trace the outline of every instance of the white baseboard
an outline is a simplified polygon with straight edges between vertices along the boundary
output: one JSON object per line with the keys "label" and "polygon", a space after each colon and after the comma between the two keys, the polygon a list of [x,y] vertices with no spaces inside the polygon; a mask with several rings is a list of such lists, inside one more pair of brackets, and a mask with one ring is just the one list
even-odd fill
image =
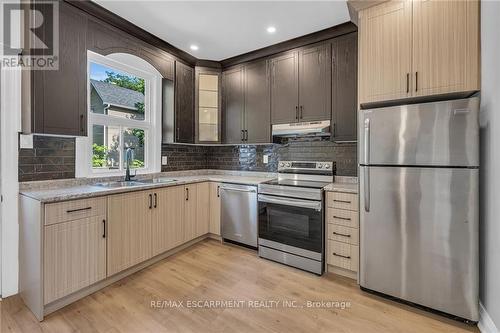
{"label": "white baseboard", "polygon": [[478,327],[481,332],[484,333],[499,333],[499,331],[496,326],[495,324],[487,312],[482,303],[479,304],[480,319],[478,323]]}

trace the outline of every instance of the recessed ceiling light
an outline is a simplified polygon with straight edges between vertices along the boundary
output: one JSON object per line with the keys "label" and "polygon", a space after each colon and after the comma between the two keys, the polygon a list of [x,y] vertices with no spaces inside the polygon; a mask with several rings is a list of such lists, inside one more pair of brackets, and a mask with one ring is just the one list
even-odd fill
{"label": "recessed ceiling light", "polygon": [[267,28],[267,32],[270,33],[274,33],[276,32],[276,28],[274,26],[270,26]]}
{"label": "recessed ceiling light", "polygon": [[190,49],[194,51],[196,51],[200,48],[198,46],[193,44],[193,45],[190,46]]}

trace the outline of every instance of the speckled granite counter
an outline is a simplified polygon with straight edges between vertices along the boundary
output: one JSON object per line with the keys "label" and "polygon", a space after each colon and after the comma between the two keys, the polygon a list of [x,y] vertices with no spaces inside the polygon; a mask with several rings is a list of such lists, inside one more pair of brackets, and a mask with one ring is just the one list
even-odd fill
{"label": "speckled granite counter", "polygon": [[354,193],[358,193],[358,178],[356,177],[340,177],[336,176],[334,182],[330,184],[324,188],[325,191],[336,192]]}
{"label": "speckled granite counter", "polygon": [[154,178],[172,178],[176,181],[167,183],[146,183],[135,186],[110,188],[95,185],[100,182],[120,181],[124,177],[112,177],[96,179],[80,179],[57,181],[32,182],[20,183],[20,194],[34,199],[44,203],[48,203],[62,201],[92,197],[157,188],[208,181],[231,183],[250,185],[257,185],[277,176],[273,173],[251,172],[241,172],[213,170],[195,170],[197,171],[179,172],[168,172],[145,176],[138,178],[137,181]]}

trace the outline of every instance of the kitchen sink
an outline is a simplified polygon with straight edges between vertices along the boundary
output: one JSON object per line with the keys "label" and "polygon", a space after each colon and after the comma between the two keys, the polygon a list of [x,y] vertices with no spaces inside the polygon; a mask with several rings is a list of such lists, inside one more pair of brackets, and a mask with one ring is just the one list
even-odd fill
{"label": "kitchen sink", "polygon": [[117,181],[113,182],[108,182],[98,183],[94,185],[96,186],[110,188],[114,188],[131,187],[144,185],[144,183],[143,182],[135,181]]}
{"label": "kitchen sink", "polygon": [[176,179],[168,178],[152,178],[154,179],[149,179],[137,181],[139,182],[148,184],[152,184],[169,183],[175,182],[177,181]]}

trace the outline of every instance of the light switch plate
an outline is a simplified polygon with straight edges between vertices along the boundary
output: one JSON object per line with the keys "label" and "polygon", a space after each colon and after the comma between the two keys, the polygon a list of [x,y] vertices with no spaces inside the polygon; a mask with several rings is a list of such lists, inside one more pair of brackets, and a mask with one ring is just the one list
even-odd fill
{"label": "light switch plate", "polygon": [[168,163],[168,157],[166,156],[162,156],[161,161],[162,165],[167,165]]}
{"label": "light switch plate", "polygon": [[23,149],[33,149],[33,135],[31,135],[21,134],[19,140],[20,148]]}
{"label": "light switch plate", "polygon": [[264,164],[268,164],[268,159],[269,155],[263,155],[263,162]]}

